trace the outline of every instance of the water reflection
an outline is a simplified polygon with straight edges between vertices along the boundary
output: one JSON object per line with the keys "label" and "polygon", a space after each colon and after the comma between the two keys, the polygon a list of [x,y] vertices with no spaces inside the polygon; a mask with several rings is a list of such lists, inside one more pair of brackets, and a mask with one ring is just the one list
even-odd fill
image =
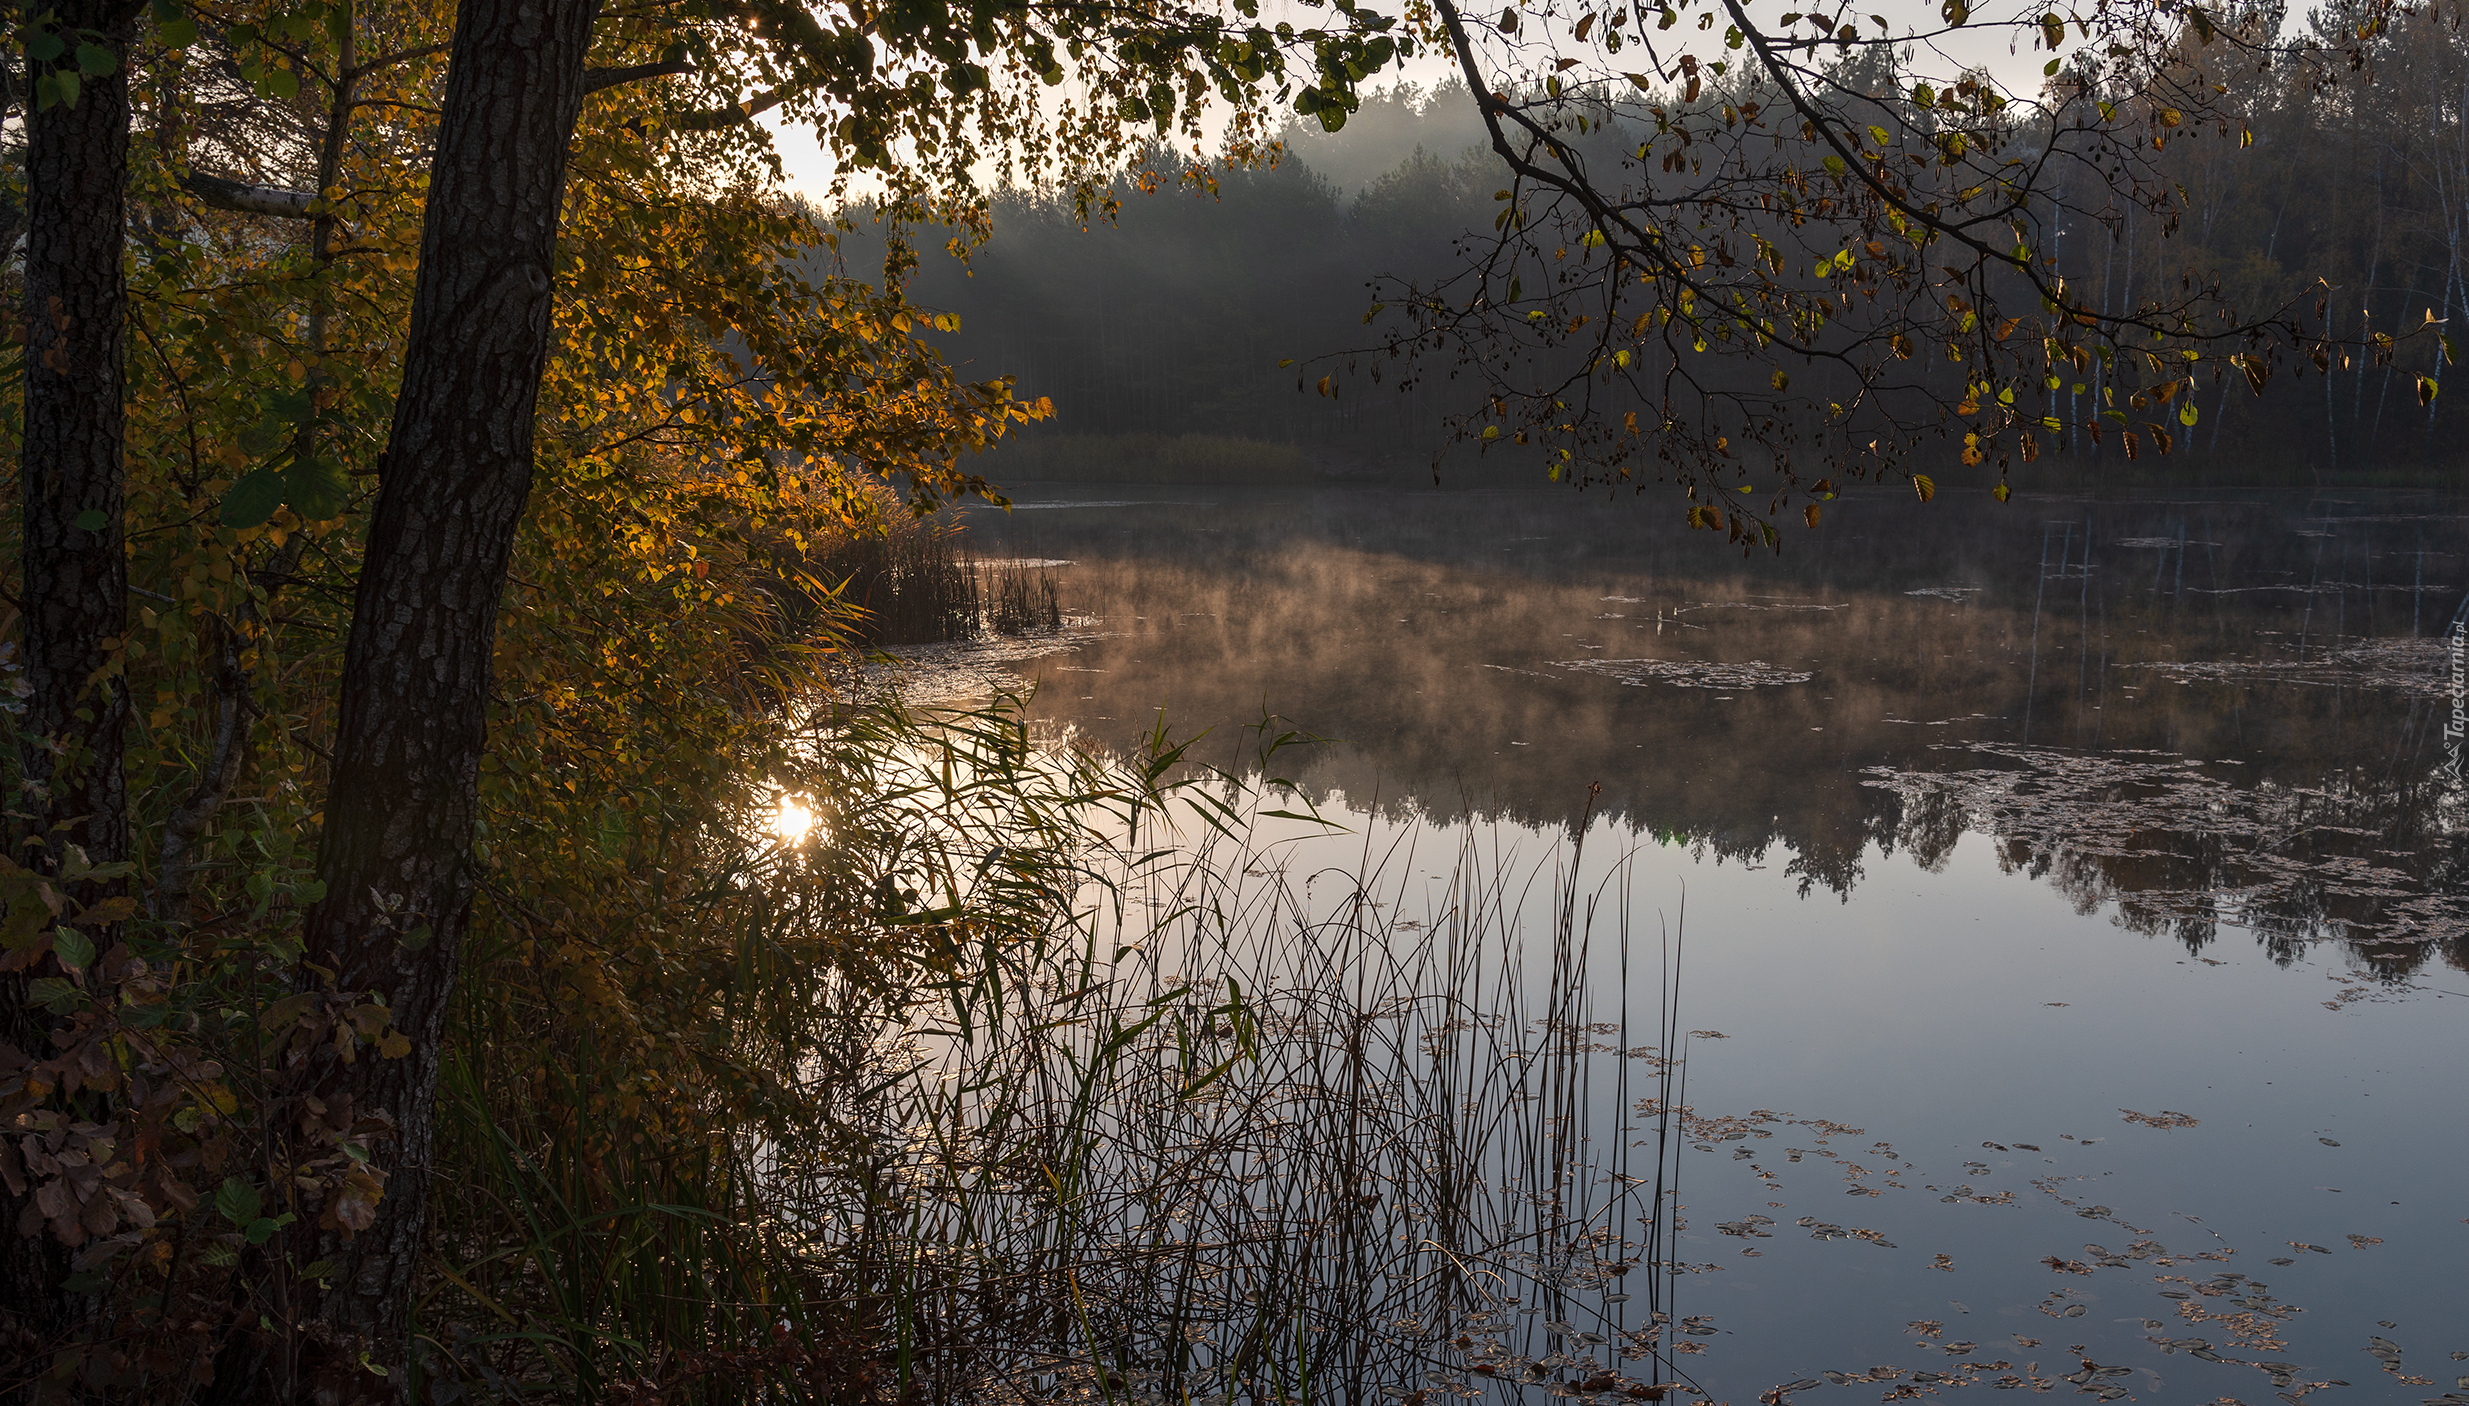
{"label": "water reflection", "polygon": [[1794,536],[1784,558],[1745,561],[1681,527],[1663,502],[1543,494],[1278,493],[1211,488],[1184,504],[1045,495],[1039,512],[974,518],[985,553],[1053,561],[1065,603],[1094,635],[1070,654],[1016,665],[1043,682],[1036,710],[1056,725],[1123,746],[1162,709],[1177,727],[1235,723],[1270,709],[1335,740],[1297,780],[1427,824],[1482,817],[1568,829],[1601,786],[1596,812],[1723,862],[1781,869],[1804,899],[1848,896],[1902,858],[1934,871],[1966,832],[1995,836],[2000,864],[2053,885],[2081,910],[2204,952],[2228,927],[2250,931],[2277,957],[2337,937],[2387,975],[2469,960],[2462,904],[2463,795],[2441,766],[2448,662],[2438,639],[2465,590],[2469,519],[2458,500],[2406,494],[2278,494],[2092,502],[1855,496],[1831,505],[1824,531]]}

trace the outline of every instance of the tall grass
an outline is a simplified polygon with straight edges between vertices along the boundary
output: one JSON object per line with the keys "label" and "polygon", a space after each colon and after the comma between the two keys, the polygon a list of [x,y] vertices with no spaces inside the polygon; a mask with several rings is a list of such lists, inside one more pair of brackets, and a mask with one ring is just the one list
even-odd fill
{"label": "tall grass", "polygon": [[[1625,860],[1600,892],[1579,890],[1581,843],[1523,861],[1464,842],[1417,920],[1403,916],[1419,857],[1407,851],[1295,882],[1245,832],[1229,827],[1165,863],[1145,863],[1158,838],[1129,837],[1113,860],[1127,867],[1086,914],[1082,958],[1025,980],[1002,1012],[958,1012],[912,1033],[918,1064],[881,1109],[895,1199],[861,1208],[832,1176],[797,1181],[785,1193],[814,1224],[884,1216],[907,1369],[935,1400],[1353,1401],[1540,1385],[1636,1400],[1678,1385],[1662,1262],[1678,1176],[1675,943],[1634,944]],[[1628,1007],[1628,965],[1644,957],[1663,975],[1658,1010]]]}
{"label": "tall grass", "polygon": [[948,520],[921,520],[888,510],[879,519],[797,552],[775,543],[773,592],[794,629],[827,632],[843,644],[880,647],[964,640],[990,633],[1012,635],[1051,632],[1062,627],[1062,613],[1053,577],[1039,563],[974,561],[967,553],[963,529]]}
{"label": "tall grass", "polygon": [[[708,951],[666,954],[666,1000],[700,1013],[744,1115],[731,1136],[636,1159],[591,1134],[610,1111],[550,1087],[510,1103],[477,1068],[457,1069],[447,1119],[479,1176],[495,1239],[449,1247],[429,1321],[439,1401],[540,1392],[632,1401],[858,1401],[1357,1402],[1540,1387],[1630,1401],[1681,1385],[1664,1264],[1684,1128],[1675,1027],[1678,940],[1634,929],[1627,858],[1582,889],[1582,839],[1524,858],[1463,842],[1435,888],[1413,882],[1437,866],[1405,845],[1317,875],[1287,873],[1277,832],[1317,828],[1252,782],[1195,768],[1162,734],[1133,759],[1035,751],[1012,713],[997,709],[940,720],[862,719],[819,744],[800,783],[823,811],[820,840],[796,848],[739,842],[748,861],[724,891],[678,896],[711,914]],[[1660,982],[1655,1010],[1630,1007],[1631,963]]]}
{"label": "tall grass", "polygon": [[1063,615],[1054,578],[1044,566],[1032,563],[978,563],[977,589],[982,602],[985,627],[996,634],[1017,635],[1054,632],[1062,627]]}

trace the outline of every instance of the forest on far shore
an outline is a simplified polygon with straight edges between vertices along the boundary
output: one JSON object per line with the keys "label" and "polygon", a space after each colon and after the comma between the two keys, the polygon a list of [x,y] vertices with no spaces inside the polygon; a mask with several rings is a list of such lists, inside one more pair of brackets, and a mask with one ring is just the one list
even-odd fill
{"label": "forest on far shore", "polygon": [[[1380,385],[1352,381],[1333,401],[1310,390],[1333,367],[1387,362],[1380,322],[1365,315],[1402,280],[1428,286],[1455,271],[1488,233],[1504,177],[1462,88],[1401,85],[1372,96],[1338,135],[1291,122],[1273,166],[1218,171],[1214,193],[1142,178],[1177,166],[1161,148],[1115,177],[1116,217],[1083,222],[1066,196],[1011,189],[993,199],[992,238],[963,262],[928,249],[912,289],[917,302],[959,315],[945,349],[968,375],[1016,375],[1022,395],[1052,397],[1057,415],[992,455],[985,468],[997,482],[1063,478],[1279,482],[1354,478],[1427,483],[1440,455],[1443,483],[1542,481],[1542,456],[1450,449],[1444,418],[1477,405],[1473,380],[1451,378],[1454,350],[1412,372],[1388,362]],[[2389,358],[2359,352],[2258,398],[2234,374],[2202,390],[2203,421],[2170,458],[2128,466],[2116,447],[2078,442],[2016,477],[2017,487],[2135,477],[2185,483],[2412,482],[2443,473],[2457,461],[2447,396],[2421,409],[2415,375],[2443,376],[2444,350],[2426,328],[2469,306],[2461,259],[2469,232],[2468,36],[2440,26],[2414,26],[2390,40],[2374,81],[2323,94],[2271,74],[2247,76],[2254,91],[2231,95],[2248,115],[2252,148],[2210,133],[2164,153],[2185,199],[2174,233],[2148,213],[2120,213],[2114,227],[2071,217],[2053,232],[2060,273],[2102,307],[2122,312],[2186,279],[2219,281],[2244,314],[2290,305],[2360,346],[2395,338]],[[845,263],[862,275],[861,243],[849,243]],[[1966,480],[1948,451],[1942,480]]]}

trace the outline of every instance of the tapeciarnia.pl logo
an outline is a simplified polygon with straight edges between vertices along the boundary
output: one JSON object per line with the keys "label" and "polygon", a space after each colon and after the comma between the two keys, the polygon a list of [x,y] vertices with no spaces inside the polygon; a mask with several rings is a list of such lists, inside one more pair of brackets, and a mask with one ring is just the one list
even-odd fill
{"label": "tapeciarnia.pl logo", "polygon": [[2451,707],[2444,733],[2446,760],[2451,773],[2456,780],[2462,776],[2465,743],[2469,743],[2469,600],[2465,600],[2451,621],[2446,637],[2449,669],[2448,691]]}

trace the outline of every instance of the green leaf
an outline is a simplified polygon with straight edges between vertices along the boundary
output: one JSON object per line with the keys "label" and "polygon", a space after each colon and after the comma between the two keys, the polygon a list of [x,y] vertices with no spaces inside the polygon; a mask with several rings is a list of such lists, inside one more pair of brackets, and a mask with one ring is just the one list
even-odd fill
{"label": "green leaf", "polygon": [[86,76],[104,76],[115,72],[119,65],[119,57],[113,50],[90,42],[81,42],[76,48],[76,60],[79,71]]}
{"label": "green leaf", "polygon": [[225,495],[222,512],[222,522],[225,527],[244,528],[262,525],[283,502],[284,484],[282,477],[270,469],[258,468],[243,476]]}
{"label": "green leaf", "polygon": [[298,76],[286,68],[275,67],[267,70],[257,79],[256,88],[260,96],[280,100],[287,100],[297,95],[299,87]]}
{"label": "green leaf", "polygon": [[41,30],[26,42],[26,51],[29,59],[39,63],[50,62],[67,51],[67,42],[60,34],[47,30]]}
{"label": "green leaf", "polygon": [[199,30],[194,19],[183,16],[175,19],[160,22],[157,27],[157,38],[167,49],[183,49],[196,44]]}
{"label": "green leaf", "polygon": [[243,1231],[244,1237],[250,1245],[262,1245],[297,1218],[294,1214],[287,1212],[279,1216],[254,1220]]}
{"label": "green leaf", "polygon": [[233,1225],[245,1227],[257,1221],[262,1204],[258,1191],[245,1181],[235,1177],[226,1179],[217,1190],[214,1197],[214,1207],[217,1213]]}
{"label": "green leaf", "polygon": [[302,518],[309,521],[326,521],[339,516],[349,495],[350,479],[337,461],[319,457],[296,459],[282,477],[283,497]]}
{"label": "green leaf", "polygon": [[91,509],[79,514],[73,521],[73,526],[80,530],[88,532],[99,532],[106,526],[109,520],[105,513]]}
{"label": "green leaf", "polygon": [[30,982],[27,989],[27,1000],[54,1015],[66,1015],[85,1000],[84,992],[74,983],[63,978],[45,977]]}
{"label": "green leaf", "polygon": [[63,68],[44,75],[40,82],[48,87],[44,96],[50,100],[41,105],[47,106],[53,103],[72,108],[77,105],[82,91],[82,78],[75,69]]}
{"label": "green leaf", "polygon": [[92,941],[76,929],[63,925],[55,929],[53,937],[53,953],[64,967],[81,971],[91,966],[95,956],[95,949]]}

